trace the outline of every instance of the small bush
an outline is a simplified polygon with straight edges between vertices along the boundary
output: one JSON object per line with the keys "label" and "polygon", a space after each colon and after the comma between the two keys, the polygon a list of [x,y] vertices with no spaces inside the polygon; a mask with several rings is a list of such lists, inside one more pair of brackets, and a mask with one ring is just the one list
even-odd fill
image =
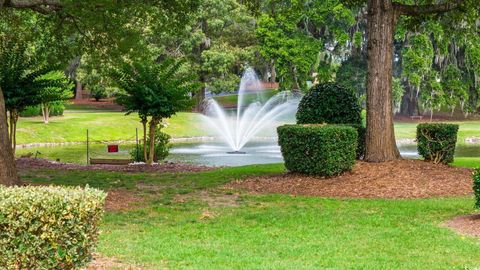
{"label": "small bush", "polygon": [[42,114],[41,111],[41,107],[37,105],[38,106],[31,106],[27,107],[19,113],[20,117],[34,117],[38,116]]}
{"label": "small bush", "polygon": [[358,98],[353,91],[342,87],[333,83],[326,83],[314,86],[307,92],[300,102],[296,116],[298,124],[355,124],[362,125],[361,110]]}
{"label": "small bush", "polygon": [[417,125],[417,146],[419,154],[427,161],[431,161],[435,163],[443,163],[447,164],[453,162],[457,138],[457,134],[459,126],[455,124],[435,123],[425,123]]}
{"label": "small bush", "polygon": [[289,171],[326,176],[336,175],[348,170],[351,170],[355,162],[357,143],[357,131],[352,127],[341,125],[284,125],[277,128],[281,151],[285,161],[285,166]]}
{"label": "small bush", "polygon": [[98,233],[98,226],[103,214],[103,207],[106,194],[98,190],[89,188],[82,189],[78,188],[44,187],[0,187],[0,269],[79,269],[85,266],[91,259],[91,255],[96,245]]}
{"label": "small bush", "polygon": [[[162,126],[156,129],[155,136],[155,145],[154,158],[154,162],[162,161],[168,156],[170,148],[169,139],[170,141],[171,136],[162,131]],[[135,162],[145,162],[143,151],[143,144],[139,144],[138,149],[136,147],[130,151],[130,155]],[[148,143],[149,139],[147,137],[147,154],[149,150]]]}
{"label": "small bush", "polygon": [[[61,116],[64,114],[65,106],[64,101],[54,101],[56,102],[51,102],[49,106],[49,116]],[[30,106],[21,111],[20,114],[21,117],[30,117],[41,116],[42,114],[41,105],[37,105],[35,106]]]}
{"label": "small bush", "polygon": [[474,181],[473,188],[476,199],[476,205],[475,203],[476,208],[480,208],[480,168],[479,168],[477,169],[476,169],[473,175],[473,183]]}

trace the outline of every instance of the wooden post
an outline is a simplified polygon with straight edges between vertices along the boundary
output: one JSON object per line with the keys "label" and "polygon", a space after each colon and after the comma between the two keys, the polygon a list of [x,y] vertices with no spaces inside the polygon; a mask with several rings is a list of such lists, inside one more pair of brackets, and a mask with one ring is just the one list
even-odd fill
{"label": "wooden post", "polygon": [[87,128],[87,149],[86,147],[87,155],[87,165],[90,165],[89,149],[89,131]]}

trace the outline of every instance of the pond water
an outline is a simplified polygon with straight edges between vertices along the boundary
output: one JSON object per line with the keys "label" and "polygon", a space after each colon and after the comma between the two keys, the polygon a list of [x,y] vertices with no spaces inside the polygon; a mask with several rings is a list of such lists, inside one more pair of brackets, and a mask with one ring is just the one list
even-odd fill
{"label": "pond water", "polygon": [[[263,139],[250,142],[241,150],[246,153],[236,154],[227,154],[231,149],[221,142],[203,142],[181,143],[173,144],[167,160],[175,162],[183,162],[195,164],[214,166],[238,166],[255,164],[279,163],[283,162],[279,147],[274,139]],[[38,157],[65,162],[82,164],[86,164],[87,157],[86,150],[86,145],[65,145],[61,146],[23,148],[17,150],[17,157],[28,153],[37,154]],[[129,144],[120,145],[119,153],[108,153],[107,148],[105,144],[95,144],[90,146],[90,157],[95,158],[129,158],[129,151],[135,147],[135,145]],[[470,145],[462,144],[457,146],[456,157],[480,157],[480,145],[468,144]],[[399,148],[404,158],[419,158],[415,144],[400,144]]]}

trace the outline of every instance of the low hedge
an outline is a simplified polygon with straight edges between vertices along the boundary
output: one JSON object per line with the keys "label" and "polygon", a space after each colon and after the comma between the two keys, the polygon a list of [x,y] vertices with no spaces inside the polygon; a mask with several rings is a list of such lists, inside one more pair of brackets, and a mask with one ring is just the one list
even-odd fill
{"label": "low hedge", "polygon": [[473,177],[473,181],[474,183],[473,188],[476,199],[476,203],[475,206],[480,209],[480,168],[479,168],[475,170]]}
{"label": "low hedge", "polygon": [[418,153],[427,161],[431,161],[435,163],[443,163],[447,164],[453,162],[457,139],[457,135],[459,126],[455,124],[437,123],[424,123],[417,126],[417,136],[416,134]]}
{"label": "low hedge", "polygon": [[288,171],[327,176],[337,175],[345,171],[351,170],[355,163],[357,143],[357,131],[353,127],[342,125],[284,125],[277,128],[281,151],[285,161],[285,165]]}
{"label": "low hedge", "polygon": [[96,245],[98,233],[98,225],[103,215],[104,202],[106,194],[99,190],[88,188],[34,187],[0,187],[0,269],[79,269],[85,266],[91,259],[91,255]]}

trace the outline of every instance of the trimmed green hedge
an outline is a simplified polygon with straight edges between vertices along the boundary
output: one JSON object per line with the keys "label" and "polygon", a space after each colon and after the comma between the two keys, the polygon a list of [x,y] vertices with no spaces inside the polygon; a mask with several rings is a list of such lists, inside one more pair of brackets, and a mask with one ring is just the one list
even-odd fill
{"label": "trimmed green hedge", "polygon": [[296,116],[298,124],[352,124],[361,125],[362,123],[360,102],[355,94],[352,90],[344,88],[334,83],[323,83],[312,87],[305,95],[300,102]]}
{"label": "trimmed green hedge", "polygon": [[285,161],[285,166],[289,171],[326,176],[333,176],[352,169],[355,163],[357,143],[357,132],[353,127],[342,125],[284,125],[277,128],[281,151]]}
{"label": "trimmed green hedge", "polygon": [[91,255],[96,245],[98,233],[98,225],[103,215],[105,193],[96,189],[86,188],[36,187],[0,187],[0,269],[79,269],[85,266],[91,259]]}
{"label": "trimmed green hedge", "polygon": [[474,173],[473,178],[473,183],[474,181],[473,188],[476,199],[476,203],[475,206],[480,209],[480,168],[477,168]]}
{"label": "trimmed green hedge", "polygon": [[431,161],[435,163],[443,163],[447,164],[453,162],[457,139],[457,135],[459,126],[455,124],[437,123],[425,123],[417,125],[417,146],[419,154],[427,161]]}
{"label": "trimmed green hedge", "polygon": [[366,130],[362,123],[361,107],[358,98],[353,91],[333,83],[324,83],[312,87],[301,100],[296,116],[298,124],[343,124],[350,125],[356,129],[358,133],[357,152],[357,159],[362,159],[365,154],[365,138]]}

